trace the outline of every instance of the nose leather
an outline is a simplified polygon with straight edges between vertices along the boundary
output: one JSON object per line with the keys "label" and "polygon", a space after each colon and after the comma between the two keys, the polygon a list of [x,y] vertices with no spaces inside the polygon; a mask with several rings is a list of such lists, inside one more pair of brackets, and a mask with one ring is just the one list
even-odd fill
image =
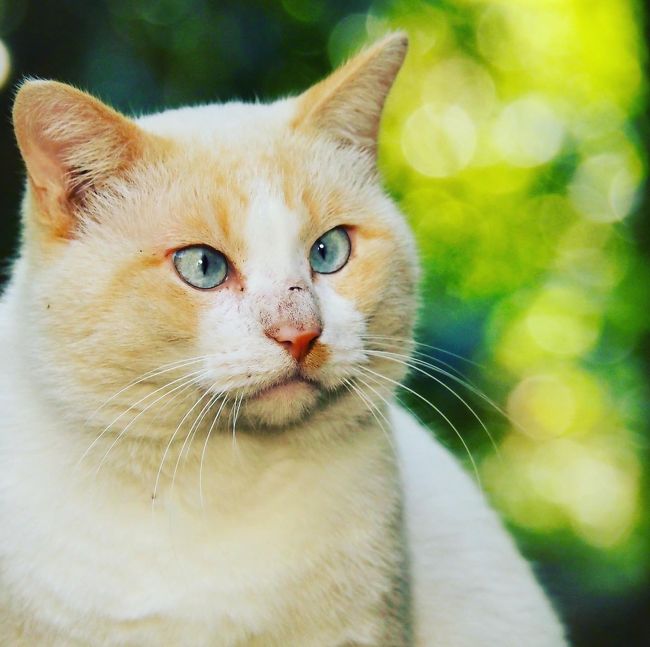
{"label": "nose leather", "polygon": [[307,328],[301,328],[288,324],[283,324],[276,327],[271,331],[267,332],[268,336],[276,341],[288,351],[296,361],[301,362],[309,352],[317,338],[321,335],[322,329],[318,326],[311,326]]}

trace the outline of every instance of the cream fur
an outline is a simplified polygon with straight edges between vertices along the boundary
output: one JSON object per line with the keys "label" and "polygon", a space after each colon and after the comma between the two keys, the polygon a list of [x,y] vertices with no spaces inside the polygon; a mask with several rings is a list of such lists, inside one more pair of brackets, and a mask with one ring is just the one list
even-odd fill
{"label": "cream fur", "polygon": [[[13,119],[28,173],[22,249],[0,307],[0,337],[3,347],[0,383],[0,645],[119,645],[214,646],[509,646],[554,647],[565,644],[562,630],[529,569],[476,488],[451,457],[413,418],[392,404],[393,381],[375,382],[360,366],[399,382],[404,373],[396,364],[367,354],[373,334],[409,339],[414,315],[417,271],[413,241],[404,220],[379,187],[374,166],[374,142],[383,101],[406,51],[405,38],[397,34],[376,45],[301,97],[265,105],[230,104],[168,111],[132,122],[79,91],[49,81],[26,84],[18,95]],[[225,253],[234,268],[222,287],[198,292],[181,281],[173,269],[169,251],[195,242],[208,244]],[[317,315],[324,330],[300,370],[319,386],[300,383],[264,395],[264,391],[295,369],[294,360],[264,330],[279,321],[299,321]],[[347,265],[335,275],[312,275],[306,260],[311,243],[336,225],[348,225],[354,250]],[[229,394],[217,419],[222,400],[210,399],[222,390]],[[181,380],[189,371],[201,371],[190,384]],[[363,396],[344,387],[350,379]]]}

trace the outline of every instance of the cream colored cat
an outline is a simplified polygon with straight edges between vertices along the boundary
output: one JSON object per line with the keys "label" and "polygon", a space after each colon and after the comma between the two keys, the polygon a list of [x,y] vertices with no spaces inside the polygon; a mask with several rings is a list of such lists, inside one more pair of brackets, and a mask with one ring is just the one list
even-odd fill
{"label": "cream colored cat", "polygon": [[562,631],[533,576],[476,487],[447,452],[412,417],[393,404],[392,391],[403,375],[402,365],[369,351],[377,347],[408,352],[415,307],[416,251],[404,219],[382,191],[375,167],[375,144],[382,105],[406,53],[406,38],[399,34],[387,37],[301,96],[266,105],[236,103],[179,109],[130,121],[81,91],[50,81],[27,81],[16,96],[14,126],[28,174],[22,247],[0,306],[0,643],[4,646],[326,646],[555,647],[565,644]]}

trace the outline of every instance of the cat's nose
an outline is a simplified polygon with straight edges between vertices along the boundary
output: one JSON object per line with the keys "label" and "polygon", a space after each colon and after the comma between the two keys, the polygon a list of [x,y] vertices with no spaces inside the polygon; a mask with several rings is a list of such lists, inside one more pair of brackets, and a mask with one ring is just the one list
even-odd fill
{"label": "cat's nose", "polygon": [[310,351],[315,342],[322,333],[322,329],[316,325],[305,328],[298,328],[289,324],[285,324],[273,328],[266,333],[268,337],[272,338],[285,348],[298,362],[302,361]]}

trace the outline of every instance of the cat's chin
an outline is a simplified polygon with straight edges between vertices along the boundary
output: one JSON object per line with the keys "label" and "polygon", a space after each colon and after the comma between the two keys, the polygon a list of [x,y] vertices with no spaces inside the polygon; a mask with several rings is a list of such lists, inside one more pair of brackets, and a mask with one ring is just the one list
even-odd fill
{"label": "cat's chin", "polygon": [[268,426],[277,427],[296,423],[309,414],[318,404],[320,398],[321,390],[315,383],[298,377],[294,377],[269,386],[246,398],[244,410],[246,417]]}

